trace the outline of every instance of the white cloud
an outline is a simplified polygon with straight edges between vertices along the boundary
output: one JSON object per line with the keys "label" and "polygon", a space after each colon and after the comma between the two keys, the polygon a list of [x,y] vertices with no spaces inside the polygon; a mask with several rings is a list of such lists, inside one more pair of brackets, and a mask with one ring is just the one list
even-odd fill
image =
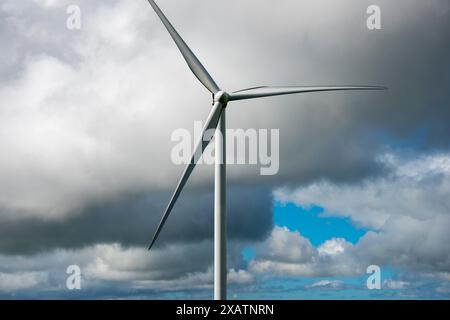
{"label": "white cloud", "polygon": [[[305,238],[296,231],[291,231],[286,228],[274,227],[273,231],[266,241],[257,246],[255,259],[251,260],[248,268],[252,273],[262,275],[269,275],[297,277],[352,275],[358,274],[361,270],[361,266],[353,260],[353,256],[344,254],[351,247],[347,243],[335,239],[329,240],[328,244],[320,249],[316,248]],[[333,250],[329,248],[333,246]]]}
{"label": "white cloud", "polygon": [[[278,201],[295,203],[303,207],[318,205],[325,209],[325,214],[351,218],[355,223],[376,229],[363,236],[355,246],[346,248],[344,257],[358,261],[361,266],[371,264],[400,266],[412,270],[443,272],[450,266],[450,252],[447,244],[450,240],[448,230],[450,226],[450,217],[448,209],[450,205],[450,174],[449,170],[450,154],[440,154],[411,159],[397,155],[390,154],[380,158],[392,169],[390,176],[367,180],[361,183],[344,185],[322,182],[315,183],[294,190],[280,189],[275,192],[275,197]],[[323,253],[342,250],[334,240],[323,245],[319,250]]]}
{"label": "white cloud", "polygon": [[[53,292],[62,298],[67,292],[65,285],[67,277],[66,270],[69,265],[77,265],[81,268],[82,284],[83,290],[90,292],[100,289],[109,287],[114,284],[129,291],[155,290],[170,291],[178,290],[211,289],[213,285],[213,276],[211,243],[205,242],[201,244],[181,245],[174,245],[159,249],[154,249],[150,252],[144,248],[137,248],[133,247],[125,248],[117,244],[105,244],[92,246],[77,250],[55,250],[41,254],[30,256],[0,256],[0,291],[7,293],[20,293],[24,290],[33,288],[44,293]],[[255,276],[246,270],[231,267],[228,273],[228,283],[233,284],[244,285],[255,282]],[[117,293],[113,290],[111,294]]]}
{"label": "white cloud", "polygon": [[399,159],[396,155],[388,154],[380,157],[380,161],[392,171],[391,176],[367,180],[357,184],[339,185],[327,182],[319,182],[291,191],[287,189],[279,189],[275,192],[275,196],[278,201],[295,203],[303,207],[309,207],[318,204],[326,210],[325,214],[330,215],[350,217],[353,221],[366,227],[380,229],[391,219],[397,217],[408,217],[419,220],[430,219],[440,216],[447,216],[450,205],[450,198],[445,196],[450,192],[450,173],[449,168],[450,154],[441,154],[433,156],[425,156],[420,159]]}
{"label": "white cloud", "polygon": [[259,274],[270,274],[296,276],[297,275],[312,275],[311,263],[316,255],[315,249],[307,239],[301,236],[299,232],[295,231],[291,231],[284,227],[279,227],[275,226],[271,234],[266,241],[258,245],[256,249],[256,255],[255,259],[250,261],[249,265],[249,269],[252,273]]}
{"label": "white cloud", "polygon": [[15,273],[13,274],[0,272],[0,292],[14,292],[19,290],[30,289],[34,289],[39,290],[39,286],[47,283],[48,279],[48,274],[45,272],[35,272]]}
{"label": "white cloud", "polygon": [[319,255],[335,255],[343,253],[345,250],[351,247],[351,243],[347,242],[345,239],[341,238],[332,238],[332,239],[325,241],[319,248],[318,246],[318,251]]}
{"label": "white cloud", "polygon": [[[170,178],[179,174],[170,163],[170,127],[164,125],[176,110],[160,110],[156,116],[153,111],[166,97],[161,91],[163,75],[174,71],[169,65],[164,71],[157,66],[169,59],[164,51],[157,46],[149,47],[142,38],[146,34],[145,29],[139,29],[144,17],[142,7],[133,2],[121,2],[113,7],[86,10],[83,36],[68,39],[64,46],[77,54],[80,61],[69,63],[58,57],[47,54],[30,55],[25,62],[21,73],[12,81],[0,86],[0,143],[3,155],[0,161],[0,201],[1,215],[11,218],[38,217],[45,219],[61,219],[80,212],[84,206],[135,193],[164,188],[172,185]],[[120,46],[113,42],[105,30],[112,30]],[[140,37],[140,44],[133,47],[129,37]],[[35,27],[20,20],[24,30],[31,30]],[[98,16],[103,17],[106,23],[98,23]],[[56,28],[55,33],[60,34],[65,32]],[[122,44],[128,49],[124,54]],[[167,141],[161,141],[162,136],[167,137]],[[171,84],[178,83],[176,78]],[[176,93],[170,97],[176,99]]]}
{"label": "white cloud", "polygon": [[53,7],[57,5],[58,3],[60,4],[64,1],[52,0],[33,0],[33,2],[34,2],[41,6],[46,7]]}
{"label": "white cloud", "polygon": [[393,290],[397,290],[406,289],[409,285],[409,283],[404,281],[395,280],[389,279],[388,279],[383,282],[383,287],[386,287]]}
{"label": "white cloud", "polygon": [[255,276],[246,270],[240,270],[230,269],[227,276],[228,277],[227,281],[232,284],[236,283],[237,284],[246,284],[253,283],[255,280]]}
{"label": "white cloud", "polygon": [[[273,258],[278,261],[289,262],[306,262],[310,261],[313,254],[313,247],[307,238],[302,237],[298,231],[291,232],[285,227],[274,227],[271,236],[269,237],[260,253],[267,257]],[[266,250],[264,254],[262,250]]]}
{"label": "white cloud", "polygon": [[[428,273],[444,274],[450,264],[450,253],[447,244],[450,240],[448,232],[450,225],[450,217],[446,211],[448,199],[444,194],[450,192],[450,174],[447,167],[449,155],[442,154],[411,160],[390,154],[382,159],[390,159],[391,170],[392,174],[387,178],[379,178],[356,185],[341,185],[324,182],[317,183],[289,192],[285,189],[275,191],[276,201],[293,202],[304,207],[318,205],[325,208],[327,215],[338,215],[356,220],[362,225],[372,225],[373,221],[384,221],[377,225],[377,230],[368,232],[354,245],[341,238],[331,238],[316,248],[297,231],[290,231],[286,228],[275,227],[266,241],[257,247],[255,259],[250,262],[249,269],[252,273],[258,274],[297,277],[328,276],[363,276],[368,265],[376,264],[382,266],[388,265],[416,272],[424,276]],[[409,283],[391,279],[385,285],[390,288],[407,288]]]}
{"label": "white cloud", "polygon": [[321,280],[310,285],[311,288],[330,288],[335,289],[340,288],[344,286],[344,282],[339,280]]}

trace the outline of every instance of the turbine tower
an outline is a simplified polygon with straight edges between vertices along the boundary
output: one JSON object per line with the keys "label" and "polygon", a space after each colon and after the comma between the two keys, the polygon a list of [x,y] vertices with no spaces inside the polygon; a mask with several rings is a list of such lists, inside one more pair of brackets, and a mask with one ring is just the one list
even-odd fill
{"label": "turbine tower", "polygon": [[226,125],[225,111],[228,103],[234,101],[273,96],[325,91],[366,90],[383,90],[387,88],[376,86],[329,86],[299,87],[269,87],[265,86],[250,88],[230,93],[223,91],[217,84],[175,29],[157,5],[153,0],[147,0],[163,23],[185,60],[190,69],[200,82],[213,94],[213,106],[204,126],[200,139],[196,145],[190,161],[186,166],[184,171],[156,230],[148,250],[152,248],[159,235],[181,192],[203,152],[211,140],[203,141],[204,133],[211,129],[215,129],[215,177],[214,230],[214,300],[225,300],[227,295],[227,264],[226,254],[227,232],[226,183],[226,137],[225,133]]}

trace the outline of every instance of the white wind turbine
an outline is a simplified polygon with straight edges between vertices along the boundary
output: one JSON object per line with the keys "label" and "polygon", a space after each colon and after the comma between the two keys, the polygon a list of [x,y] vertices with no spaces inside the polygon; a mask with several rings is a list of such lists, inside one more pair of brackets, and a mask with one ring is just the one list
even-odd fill
{"label": "white wind turbine", "polygon": [[227,284],[227,278],[226,245],[227,237],[226,214],[226,170],[225,111],[228,103],[232,101],[291,94],[325,91],[364,90],[383,90],[387,88],[375,86],[324,86],[292,87],[270,87],[264,86],[251,88],[229,93],[221,90],[214,80],[177,32],[153,0],[148,1],[159,17],[177,46],[191,70],[198,79],[213,95],[213,106],[202,132],[200,139],[196,145],[190,161],[186,166],[149,246],[149,250],[152,248],[162,229],[174,205],[201,155],[211,140],[204,141],[203,136],[207,130],[215,129],[215,171],[214,240],[214,296],[216,300],[226,300]]}

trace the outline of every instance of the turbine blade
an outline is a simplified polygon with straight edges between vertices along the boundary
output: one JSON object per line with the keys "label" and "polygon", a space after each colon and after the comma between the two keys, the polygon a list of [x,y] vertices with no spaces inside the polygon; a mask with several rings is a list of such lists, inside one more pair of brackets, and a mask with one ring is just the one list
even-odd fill
{"label": "turbine blade", "polygon": [[230,95],[229,100],[231,101],[249,99],[265,97],[283,95],[302,93],[314,92],[327,91],[336,91],[359,90],[385,90],[388,88],[376,86],[321,86],[299,87],[273,87],[261,86],[263,87],[258,87],[246,89],[234,92]]}
{"label": "turbine blade", "polygon": [[194,74],[198,79],[210,92],[214,94],[221,90],[207,71],[185,42],[180,36],[161,10],[153,0],[147,0],[150,4],[159,17],[171,36],[183,56],[189,67]]}
{"label": "turbine blade", "polygon": [[191,157],[190,163],[187,164],[175,190],[165,211],[154,235],[151,243],[148,249],[150,250],[153,246],[161,231],[170,213],[182,190],[190,176],[198,161],[203,152],[210,142],[210,140],[204,141],[203,138],[204,134],[207,130],[214,129],[217,127],[223,108],[223,104],[217,101],[214,105],[212,110],[208,117],[202,132],[200,139],[197,144]]}

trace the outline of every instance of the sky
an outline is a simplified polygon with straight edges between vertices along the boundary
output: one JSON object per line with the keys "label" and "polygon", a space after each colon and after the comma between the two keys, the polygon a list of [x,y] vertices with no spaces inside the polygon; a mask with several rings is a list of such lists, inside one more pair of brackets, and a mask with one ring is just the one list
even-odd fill
{"label": "sky", "polygon": [[[158,0],[159,5],[220,86],[230,91],[261,85],[382,85],[390,88],[383,92],[347,92],[308,94],[235,102],[227,108],[228,128],[278,129],[280,134],[279,173],[262,177],[259,165],[228,165],[228,265],[229,297],[233,299],[450,299],[450,96],[450,3],[446,0],[375,0],[316,1],[198,0]],[[146,0],[100,0],[3,0],[0,4],[0,254],[0,299],[211,299],[213,295],[213,166],[199,165],[179,199],[153,251],[146,249],[167,203],[184,168],[171,162],[172,132],[181,128],[192,130],[195,121],[205,120],[211,108],[211,96],[190,72],[177,49]],[[381,7],[381,30],[368,30],[366,9],[374,3]],[[69,290],[66,285],[68,266],[79,265],[81,272],[81,290]],[[367,289],[367,268],[373,265],[381,267],[381,289]],[[66,25],[70,4],[81,9],[81,29],[69,30]]]}

